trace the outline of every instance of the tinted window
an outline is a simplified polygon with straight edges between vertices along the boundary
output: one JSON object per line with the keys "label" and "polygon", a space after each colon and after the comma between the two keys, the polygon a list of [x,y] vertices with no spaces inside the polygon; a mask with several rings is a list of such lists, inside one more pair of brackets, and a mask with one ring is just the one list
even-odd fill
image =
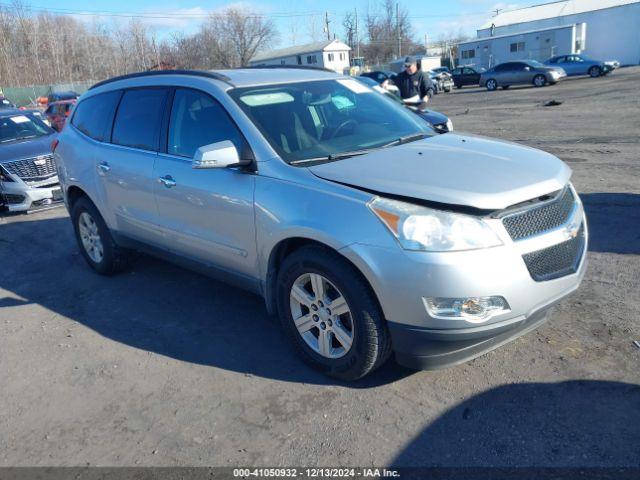
{"label": "tinted window", "polygon": [[454,75],[459,75],[463,72],[462,71],[460,68],[457,68],[452,71],[453,76]]}
{"label": "tinted window", "polygon": [[164,108],[167,90],[154,88],[155,89],[137,89],[125,91],[119,106],[113,130],[112,143],[125,146],[147,150],[157,150],[159,129]]}
{"label": "tinted window", "polygon": [[232,141],[240,154],[243,150],[244,141],[242,136],[222,106],[210,96],[202,92],[186,89],[178,89],[175,94],[172,109],[169,128],[167,153],[192,158],[199,147],[226,140]]}
{"label": "tinted window", "polygon": [[507,71],[511,69],[511,65],[510,63],[506,63],[496,66],[494,69],[494,71],[499,72],[503,71]]}
{"label": "tinted window", "polygon": [[463,70],[465,74],[473,74],[476,72],[473,69],[469,68],[464,68],[464,70]]}
{"label": "tinted window", "polygon": [[104,141],[108,139],[108,134],[112,123],[113,117],[121,92],[115,91],[94,96],[86,99],[78,104],[71,123],[80,131],[86,135],[98,141]]}

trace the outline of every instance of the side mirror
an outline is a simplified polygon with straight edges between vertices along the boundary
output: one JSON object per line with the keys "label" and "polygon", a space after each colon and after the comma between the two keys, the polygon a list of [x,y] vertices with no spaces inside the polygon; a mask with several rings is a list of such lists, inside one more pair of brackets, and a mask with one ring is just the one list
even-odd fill
{"label": "side mirror", "polygon": [[197,169],[222,168],[241,166],[246,165],[249,161],[242,161],[234,144],[228,140],[223,141],[203,146],[197,149],[192,162],[192,168]]}

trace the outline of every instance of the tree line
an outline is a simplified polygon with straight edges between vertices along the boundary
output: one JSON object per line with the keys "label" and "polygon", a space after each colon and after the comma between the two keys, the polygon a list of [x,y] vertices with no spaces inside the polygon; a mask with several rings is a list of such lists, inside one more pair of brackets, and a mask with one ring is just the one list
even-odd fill
{"label": "tree line", "polygon": [[[133,18],[124,23],[108,23],[95,20],[86,22],[72,16],[32,10],[29,6],[17,0],[9,5],[0,5],[0,86],[10,87],[98,80],[118,75],[162,67],[193,69],[220,69],[245,66],[257,52],[271,49],[281,37],[273,20],[242,8],[232,7],[211,14],[205,18],[193,34],[173,34],[159,39],[157,31],[139,19]],[[421,52],[422,45],[414,40],[408,13],[402,8],[396,10],[396,4],[391,0],[382,0],[375,12],[366,12],[356,25],[356,12],[346,14],[341,23],[342,31],[336,36],[349,44],[355,53],[359,46],[360,54],[371,64],[382,64],[396,57],[400,46],[403,55]],[[317,29],[314,25],[308,36],[317,40]],[[337,35],[324,31],[321,35]]]}

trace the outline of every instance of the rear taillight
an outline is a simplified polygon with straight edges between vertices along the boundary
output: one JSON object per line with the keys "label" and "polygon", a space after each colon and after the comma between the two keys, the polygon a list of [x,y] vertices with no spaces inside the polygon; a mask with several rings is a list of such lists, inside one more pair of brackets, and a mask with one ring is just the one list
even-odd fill
{"label": "rear taillight", "polygon": [[51,145],[51,149],[52,153],[55,153],[55,151],[59,143],[59,141],[60,140],[56,139],[52,141]]}

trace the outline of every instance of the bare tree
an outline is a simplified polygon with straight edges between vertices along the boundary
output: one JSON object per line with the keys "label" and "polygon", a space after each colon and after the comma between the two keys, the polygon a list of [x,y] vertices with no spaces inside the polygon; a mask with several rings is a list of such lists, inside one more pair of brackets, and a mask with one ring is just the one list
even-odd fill
{"label": "bare tree", "polygon": [[232,68],[248,65],[250,59],[259,51],[270,47],[277,36],[277,32],[272,21],[238,8],[229,8],[220,13],[212,14],[206,24],[202,25],[201,33],[210,57],[211,66],[221,66],[225,68]]}

